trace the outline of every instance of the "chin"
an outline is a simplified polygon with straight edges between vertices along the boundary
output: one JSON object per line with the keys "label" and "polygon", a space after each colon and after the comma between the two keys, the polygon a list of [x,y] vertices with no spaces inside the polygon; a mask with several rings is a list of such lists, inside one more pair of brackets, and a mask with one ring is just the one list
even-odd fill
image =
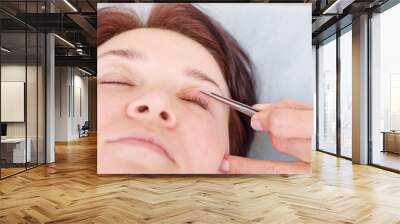
{"label": "chin", "polygon": [[98,166],[97,172],[100,174],[163,174],[178,173],[177,170],[167,167],[162,167],[152,164],[148,164],[141,162],[142,163],[137,163],[121,164],[121,162],[117,163],[116,161],[110,160],[99,160],[100,164]]}
{"label": "chin", "polygon": [[160,155],[154,153],[145,148],[141,147],[116,147],[104,146],[100,148],[98,155],[98,173],[101,174],[160,174],[165,173],[165,174],[178,172],[177,165],[166,158]]}

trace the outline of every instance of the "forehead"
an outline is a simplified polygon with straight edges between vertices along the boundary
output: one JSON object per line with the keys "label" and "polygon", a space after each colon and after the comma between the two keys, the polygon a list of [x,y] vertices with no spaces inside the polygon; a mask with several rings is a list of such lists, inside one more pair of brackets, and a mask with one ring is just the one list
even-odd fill
{"label": "forehead", "polygon": [[100,51],[107,50],[114,48],[127,49],[134,49],[140,52],[142,52],[151,59],[162,59],[162,62],[180,61],[187,64],[194,64],[199,66],[204,65],[208,68],[220,71],[217,63],[209,51],[199,43],[183,35],[176,32],[163,29],[149,28],[141,28],[125,32],[114,37],[107,41],[100,47]]}
{"label": "forehead", "polygon": [[164,71],[182,71],[189,67],[201,70],[206,73],[219,84],[222,88],[227,90],[227,87],[221,71],[217,62],[212,55],[207,49],[197,42],[188,37],[173,31],[163,29],[149,28],[141,28],[125,32],[112,38],[100,46],[98,50],[98,54],[101,54],[110,50],[117,49],[133,49],[143,54],[143,59],[158,68],[162,67]]}

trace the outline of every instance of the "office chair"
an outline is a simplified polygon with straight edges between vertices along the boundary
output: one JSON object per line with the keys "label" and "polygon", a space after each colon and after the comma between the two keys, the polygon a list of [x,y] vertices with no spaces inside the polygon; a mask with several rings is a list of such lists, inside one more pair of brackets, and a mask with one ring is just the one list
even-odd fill
{"label": "office chair", "polygon": [[89,121],[85,121],[85,123],[81,126],[83,127],[79,127],[81,125],[78,125],[79,132],[79,138],[82,137],[86,137],[90,134],[88,133],[90,128]]}

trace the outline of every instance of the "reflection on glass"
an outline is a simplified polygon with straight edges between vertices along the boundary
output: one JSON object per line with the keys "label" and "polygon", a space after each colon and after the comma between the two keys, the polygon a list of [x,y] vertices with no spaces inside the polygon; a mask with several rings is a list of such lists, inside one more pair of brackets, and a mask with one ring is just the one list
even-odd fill
{"label": "reflection on glass", "polygon": [[374,15],[372,19],[372,66],[372,109],[372,140],[373,144],[372,149],[372,163],[393,169],[400,170],[400,66],[398,54],[400,51],[400,34],[398,31],[398,26],[400,19],[400,5],[397,5],[392,8],[380,14]]}
{"label": "reflection on glass", "polygon": [[37,151],[38,147],[37,138],[37,92],[37,72],[38,74],[37,65],[38,60],[37,55],[37,32],[27,32],[27,60],[27,97],[26,102],[27,100],[27,141],[29,145],[31,153],[27,163],[27,167],[29,168],[37,165]]}
{"label": "reflection on glass", "polygon": [[400,73],[392,73],[390,77],[390,130],[400,130]]}
{"label": "reflection on glass", "polygon": [[38,74],[37,78],[38,86],[37,85],[38,93],[38,106],[37,104],[38,110],[38,134],[37,138],[38,143],[37,144],[38,153],[37,160],[39,165],[45,163],[45,69],[44,71],[45,63],[45,35],[39,32],[38,37]]}
{"label": "reflection on glass", "polygon": [[[45,72],[44,68],[45,62],[45,35],[37,30],[0,12],[0,17],[8,23],[0,23],[0,34],[1,56],[0,60],[1,72],[1,114],[2,140],[0,146],[0,177],[3,178],[45,162]],[[38,1],[34,1],[0,1],[0,7],[4,7],[21,16],[25,13],[45,13],[45,0]],[[39,17],[34,16],[30,19],[38,19]]]}
{"label": "reflection on glass", "polygon": [[1,43],[2,47],[8,49],[8,51],[1,50],[1,122],[6,130],[1,141],[2,177],[8,176],[21,171],[25,170],[26,160],[30,161],[31,150],[30,146],[31,142],[26,140],[25,98],[26,84],[26,36],[25,32],[1,33],[1,35]]}
{"label": "reflection on glass", "polygon": [[319,81],[319,111],[319,130],[318,137],[319,149],[327,152],[336,153],[336,42],[335,37],[333,40],[323,45],[320,45],[318,49]]}
{"label": "reflection on glass", "polygon": [[340,40],[340,76],[340,109],[341,131],[341,155],[347,157],[352,158],[352,34],[351,30],[341,35]]}

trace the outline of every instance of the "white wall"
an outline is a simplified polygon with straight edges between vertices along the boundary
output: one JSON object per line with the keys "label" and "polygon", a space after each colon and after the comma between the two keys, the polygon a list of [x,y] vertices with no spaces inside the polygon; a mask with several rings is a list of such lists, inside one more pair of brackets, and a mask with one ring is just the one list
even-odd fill
{"label": "white wall", "polygon": [[[55,94],[55,141],[68,141],[79,138],[78,128],[78,124],[83,125],[88,119],[88,78],[83,76],[81,72],[75,68],[69,67],[56,67],[55,72],[56,73],[55,82],[56,89]],[[80,114],[79,106],[82,106]]]}
{"label": "white wall", "polygon": [[[83,74],[79,72],[77,76],[76,73],[77,69],[76,71],[75,69],[74,81],[73,86],[74,84],[74,90],[72,98],[75,100],[74,103],[74,108],[72,108],[71,130],[71,134],[73,138],[77,138],[79,137],[78,128],[78,124],[83,125],[85,121],[88,121],[88,79],[87,77],[83,77],[79,74]],[[73,104],[71,101],[71,105]]]}
{"label": "white wall", "polygon": [[[1,81],[11,81],[26,82],[25,78],[26,74],[26,70],[28,73],[28,79],[32,73],[36,75],[36,67],[32,66],[18,65],[14,65],[11,64],[7,65],[1,65]],[[25,137],[25,122],[7,122],[7,137]],[[27,102],[28,104],[35,101],[32,99],[35,98],[36,99],[36,88],[27,88],[27,98],[28,96]],[[35,113],[27,113],[27,117],[28,123],[33,121],[36,123],[37,118]],[[35,103],[27,106],[33,107],[35,108],[30,108],[28,112],[36,111],[36,102]],[[29,86],[36,86],[36,80],[29,80]],[[33,129],[33,125],[30,123],[28,125],[28,138],[30,133],[33,133],[30,130],[31,126]],[[7,110],[7,108],[1,108],[1,110]],[[36,126],[34,128],[36,131]]]}
{"label": "white wall", "polygon": [[[24,104],[20,110],[24,115],[26,111],[26,121],[18,122],[7,122],[7,137],[14,138],[24,138],[25,134],[29,140],[31,149],[32,161],[35,162],[37,157],[40,163],[44,162],[45,139],[44,138],[45,131],[44,109],[44,77],[41,66],[36,67],[31,65],[26,66],[19,64],[3,64],[1,67],[1,81],[18,82],[22,82],[26,83],[26,108]],[[4,113],[4,110],[10,113],[15,113],[18,111],[9,111],[13,108],[3,106],[1,109]],[[7,98],[7,95],[2,95],[2,98]]]}
{"label": "white wall", "polygon": [[68,90],[70,82],[69,69],[68,67],[56,67],[55,70],[55,141],[68,141],[68,133],[69,101],[68,103],[69,98],[68,94],[69,90]]}
{"label": "white wall", "polygon": [[[4,81],[18,81],[25,82],[25,64],[24,66],[20,65],[2,65],[1,68],[1,80]],[[23,122],[10,122],[12,123],[7,123],[7,137],[25,137],[25,123]],[[5,110],[7,108],[1,108],[1,110]]]}

